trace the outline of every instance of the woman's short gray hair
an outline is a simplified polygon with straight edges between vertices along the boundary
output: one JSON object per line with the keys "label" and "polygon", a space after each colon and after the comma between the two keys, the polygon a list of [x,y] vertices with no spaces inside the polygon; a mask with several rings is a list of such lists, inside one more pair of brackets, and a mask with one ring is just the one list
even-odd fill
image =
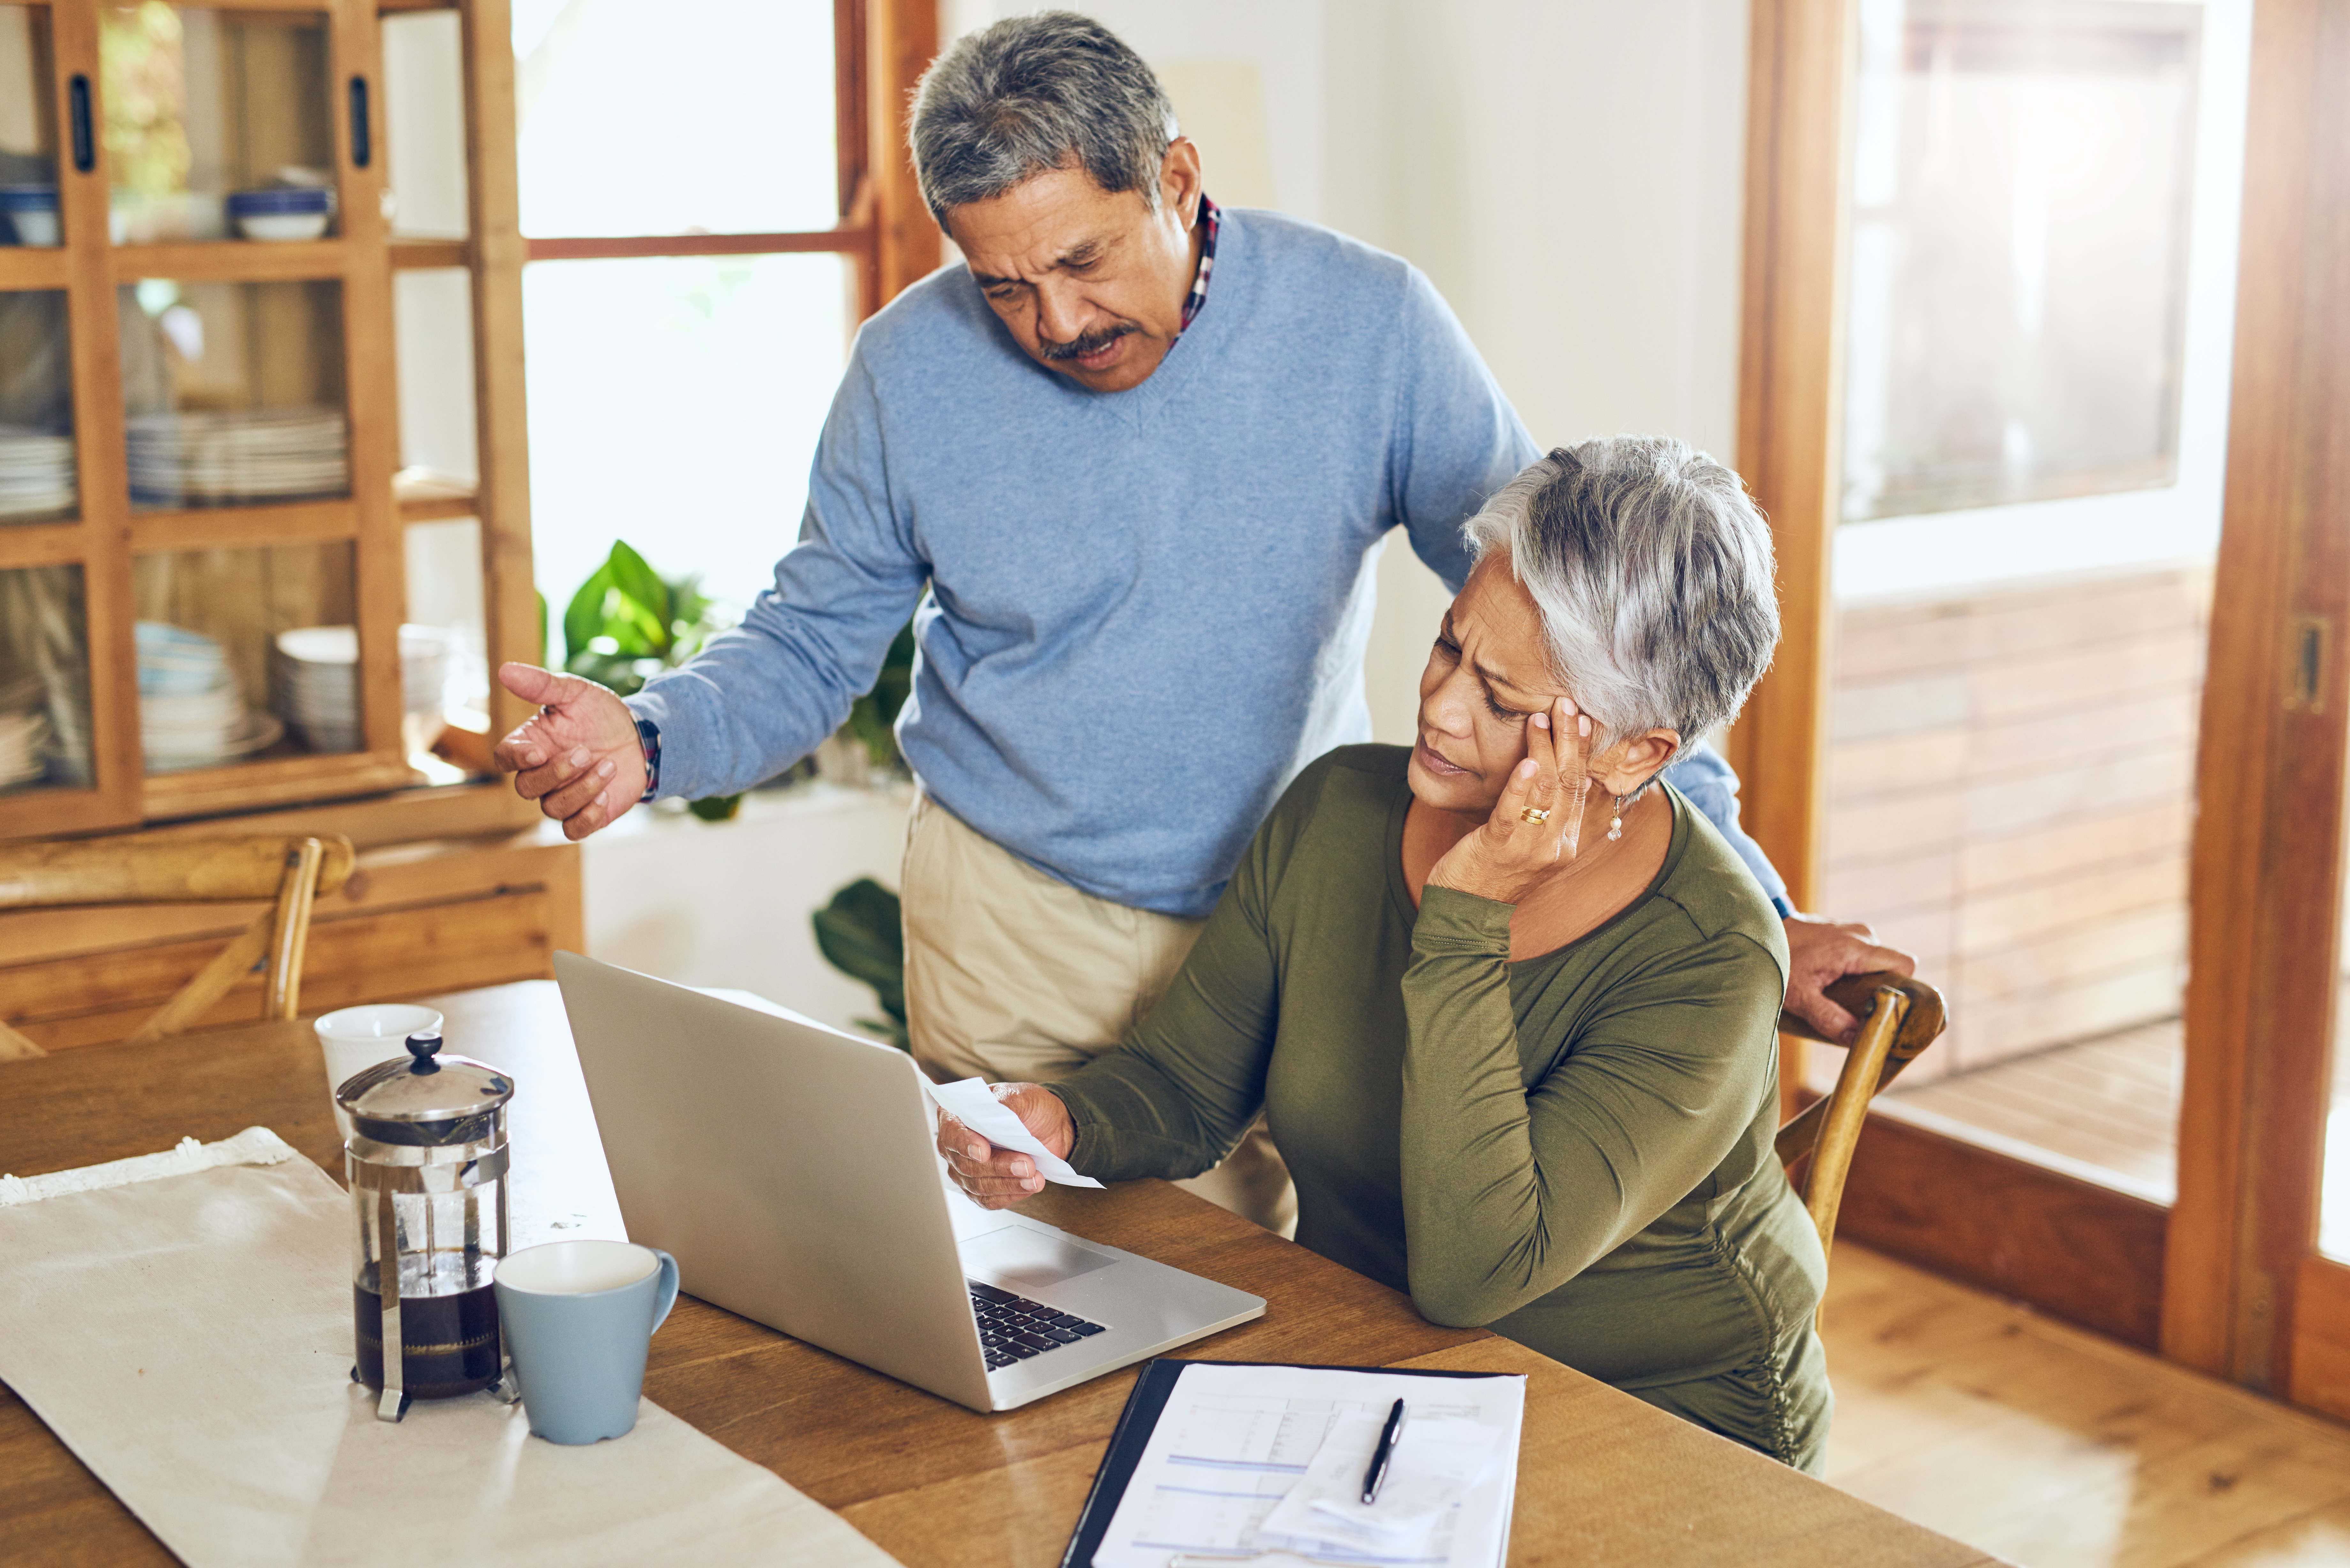
{"label": "woman's short gray hair", "polygon": [[1468,522],[1464,531],[1478,559],[1497,548],[1509,550],[1511,569],[1541,610],[1553,672],[1607,735],[1627,737],[1661,727],[1679,732],[1685,753],[1731,721],[1767,667],[1780,636],[1770,530],[1734,472],[1678,439],[1618,435],[1554,451],[1522,472]]}
{"label": "woman's short gray hair", "polygon": [[943,227],[950,208],[1000,196],[1040,173],[1076,163],[1106,192],[1137,191],[1154,213],[1159,204],[1159,171],[1179,127],[1171,102],[1141,57],[1098,22],[1068,11],[1046,11],[1005,19],[959,39],[929,67],[915,92],[908,132],[922,197]]}

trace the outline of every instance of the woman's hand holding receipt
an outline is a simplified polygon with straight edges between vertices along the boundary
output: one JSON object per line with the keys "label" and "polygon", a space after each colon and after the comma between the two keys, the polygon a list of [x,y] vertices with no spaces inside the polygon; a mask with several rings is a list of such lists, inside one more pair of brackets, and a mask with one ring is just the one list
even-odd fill
{"label": "woman's hand holding receipt", "polygon": [[[941,1112],[936,1142],[959,1188],[984,1209],[1002,1210],[1033,1196],[1045,1186],[1045,1179],[1028,1154],[995,1147],[949,1113]],[[993,1092],[1000,1104],[1017,1114],[1028,1129],[1052,1153],[1066,1159],[1075,1142],[1075,1126],[1060,1098],[1044,1086],[1032,1084],[996,1085]]]}

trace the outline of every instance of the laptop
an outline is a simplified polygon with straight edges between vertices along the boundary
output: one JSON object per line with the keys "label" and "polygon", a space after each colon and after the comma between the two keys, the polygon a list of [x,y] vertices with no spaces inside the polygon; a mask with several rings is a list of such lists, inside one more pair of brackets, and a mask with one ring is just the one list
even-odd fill
{"label": "laptop", "polygon": [[913,1059],[895,1048],[827,1027],[743,993],[712,994],[559,951],[556,969],[619,1206],[630,1238],[675,1255],[686,1293],[980,1412],[1003,1411],[1263,1314],[1263,1299],[1008,1211],[986,1211],[951,1189],[934,1145],[935,1114]]}

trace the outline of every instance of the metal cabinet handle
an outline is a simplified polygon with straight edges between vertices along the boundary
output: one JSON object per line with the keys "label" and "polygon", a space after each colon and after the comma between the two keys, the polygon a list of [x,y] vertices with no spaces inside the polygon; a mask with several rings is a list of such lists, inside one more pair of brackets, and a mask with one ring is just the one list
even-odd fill
{"label": "metal cabinet handle", "polygon": [[353,76],[348,82],[348,100],[352,157],[355,166],[361,169],[368,168],[371,161],[371,137],[369,109],[369,88],[365,77]]}
{"label": "metal cabinet handle", "polygon": [[95,168],[96,144],[93,127],[90,85],[87,75],[78,73],[71,77],[69,83],[69,109],[71,149],[74,165],[78,171],[89,172]]}

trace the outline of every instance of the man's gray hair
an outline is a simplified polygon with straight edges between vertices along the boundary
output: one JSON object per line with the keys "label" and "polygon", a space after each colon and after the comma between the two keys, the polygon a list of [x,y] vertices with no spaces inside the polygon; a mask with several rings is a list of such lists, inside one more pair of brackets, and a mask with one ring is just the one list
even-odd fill
{"label": "man's gray hair", "polygon": [[1041,172],[1076,164],[1107,192],[1137,191],[1154,213],[1159,204],[1159,177],[1166,151],[1179,132],[1174,107],[1142,58],[1098,22],[1068,11],[1045,11],[1003,20],[958,40],[926,70],[914,97],[908,132],[922,196],[942,227],[950,208],[1000,196]]}
{"label": "man's gray hair", "polygon": [[1553,673],[1594,721],[1596,743],[1663,728],[1679,732],[1685,753],[1733,718],[1770,662],[1780,632],[1769,528],[1732,471],[1673,438],[1617,436],[1555,450],[1521,472],[1467,523],[1464,532],[1478,559],[1500,547],[1541,611]]}

